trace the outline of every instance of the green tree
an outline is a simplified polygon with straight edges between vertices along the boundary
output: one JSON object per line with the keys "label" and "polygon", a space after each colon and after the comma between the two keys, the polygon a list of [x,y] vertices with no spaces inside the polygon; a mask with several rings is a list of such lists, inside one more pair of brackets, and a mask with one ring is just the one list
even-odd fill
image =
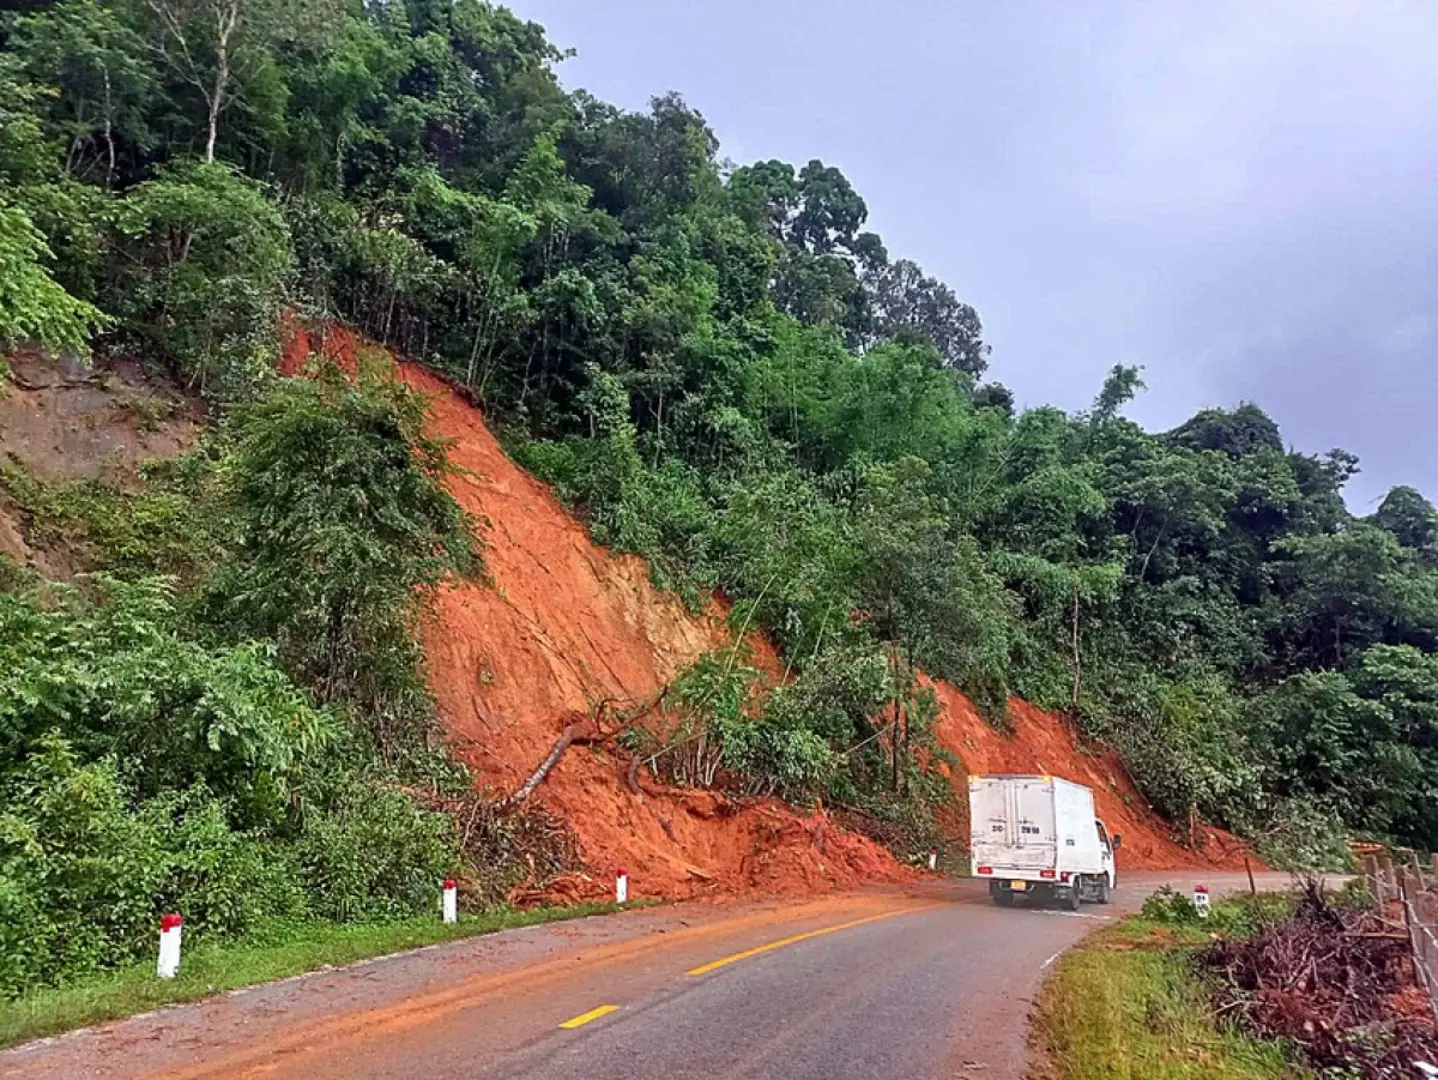
{"label": "green tree", "polygon": [[986,370],[991,349],[982,339],[982,325],[977,313],[971,306],[960,301],[949,286],[935,278],[925,275],[918,265],[908,260],[898,260],[867,276],[864,280],[871,297],[874,333],[879,339],[925,341],[937,351],[947,365],[976,379]]}
{"label": "green tree", "polygon": [[176,370],[201,390],[226,399],[247,396],[272,365],[278,339],[280,306],[293,259],[287,226],[278,207],[268,199],[260,185],[224,165],[180,161],[128,192],[116,212],[123,253],[117,283],[128,325],[151,340]]}
{"label": "green tree", "polygon": [[214,163],[221,121],[237,101],[244,100],[268,68],[274,66],[276,50],[285,45],[307,44],[321,48],[337,20],[340,5],[330,0],[145,0],[144,15],[148,16],[147,39],[160,65],[198,96],[203,105],[204,163]]}
{"label": "green tree", "polygon": [[378,374],[354,383],[327,367],[312,379],[281,380],[266,398],[237,409],[230,426],[234,444],[221,466],[236,535],[236,556],[223,570],[216,588],[220,610],[248,631],[276,639],[288,666],[315,689],[321,700],[352,700],[382,713],[396,682],[406,693],[416,659],[408,632],[418,603],[450,575],[468,575],[478,568],[478,556],[467,518],[442,486],[448,470],[443,446],[423,434],[424,404],[411,390]]}
{"label": "green tree", "polygon": [[1420,564],[1386,531],[1366,523],[1354,523],[1336,534],[1293,537],[1280,541],[1277,548],[1291,560],[1278,568],[1278,588],[1285,601],[1271,624],[1270,638],[1293,663],[1311,668],[1342,667],[1371,644],[1413,644],[1432,651],[1438,643],[1438,576]]}
{"label": "green tree", "polygon": [[44,264],[52,255],[24,209],[6,203],[0,194],[0,349],[9,349],[29,341],[35,341],[50,349],[67,349],[87,355],[90,335],[107,323],[105,316],[93,306],[71,295],[54,280]]}
{"label": "green tree", "polygon": [[1432,552],[1438,543],[1438,513],[1427,499],[1411,487],[1399,486],[1391,489],[1370,519],[1373,524],[1389,532],[1405,548],[1428,552]]}

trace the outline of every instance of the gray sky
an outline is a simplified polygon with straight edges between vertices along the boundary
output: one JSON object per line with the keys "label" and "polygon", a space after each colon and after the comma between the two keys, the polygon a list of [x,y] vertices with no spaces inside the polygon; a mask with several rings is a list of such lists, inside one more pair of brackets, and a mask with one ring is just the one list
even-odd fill
{"label": "gray sky", "polygon": [[579,51],[559,69],[566,85],[637,110],[653,95],[675,89],[704,114],[736,164],[775,157],[799,164],[816,157],[841,168],[863,196],[892,256],[913,258],[977,307],[994,350],[989,375],[1012,386],[1023,403],[1086,407],[1113,363],[1143,364],[1149,389],[1129,412],[1151,428],[1171,427],[1204,406],[1255,400],[1276,417],[1288,442],[1309,453],[1340,445],[1360,455],[1363,471],[1347,490],[1351,508],[1363,514],[1394,483],[1438,494],[1438,3],[1210,0],[1199,3],[999,3],[958,0],[724,0],[510,0],[516,13],[546,25],[555,44]]}

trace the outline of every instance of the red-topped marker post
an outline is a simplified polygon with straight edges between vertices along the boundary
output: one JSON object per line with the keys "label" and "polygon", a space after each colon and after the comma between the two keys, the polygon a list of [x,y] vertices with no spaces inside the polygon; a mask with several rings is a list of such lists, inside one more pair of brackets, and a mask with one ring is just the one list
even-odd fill
{"label": "red-topped marker post", "polygon": [[1193,900],[1198,916],[1203,919],[1208,919],[1210,912],[1210,898],[1208,886],[1204,884],[1197,884],[1194,888]]}
{"label": "red-topped marker post", "polygon": [[166,914],[161,918],[157,972],[158,977],[165,979],[174,978],[179,970],[181,954],[182,918],[179,914]]}
{"label": "red-topped marker post", "polygon": [[623,869],[618,869],[616,877],[616,903],[621,905],[627,903],[628,895],[628,877],[627,872]]}
{"label": "red-topped marker post", "polygon": [[457,882],[453,879],[447,879],[443,882],[442,905],[442,921],[446,924],[452,924],[457,922]]}

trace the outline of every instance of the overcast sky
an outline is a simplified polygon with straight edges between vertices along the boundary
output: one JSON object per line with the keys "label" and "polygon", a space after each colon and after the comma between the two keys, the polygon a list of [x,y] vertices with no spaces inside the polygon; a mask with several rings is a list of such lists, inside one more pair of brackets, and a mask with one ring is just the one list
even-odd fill
{"label": "overcast sky", "polygon": [[842,169],[869,204],[870,221],[894,257],[911,257],[977,307],[993,350],[989,375],[1012,386],[1023,403],[1086,407],[1113,363],[1142,364],[1149,389],[1129,411],[1148,427],[1169,428],[1202,407],[1256,400],[1278,420],[1289,443],[1309,453],[1339,445],[1360,455],[1363,471],[1347,491],[1351,508],[1362,514],[1394,483],[1438,491],[1438,3],[1354,2],[1000,3],[953,0],[510,0],[517,13],[547,26],[553,43],[579,51],[559,68],[565,85],[638,110],[655,94],[677,89],[706,116],[732,161],[821,159]]}

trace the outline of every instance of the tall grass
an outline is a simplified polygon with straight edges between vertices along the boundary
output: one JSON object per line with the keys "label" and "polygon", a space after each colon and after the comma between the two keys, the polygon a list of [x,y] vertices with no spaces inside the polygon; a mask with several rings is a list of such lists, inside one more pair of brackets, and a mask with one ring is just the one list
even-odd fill
{"label": "tall grass", "polygon": [[1060,959],[1041,993],[1032,1036],[1038,1056],[1045,1059],[1050,1080],[1294,1080],[1312,1075],[1295,1064],[1283,1047],[1249,1038],[1223,1025],[1213,1014],[1201,976],[1193,963],[1193,949],[1207,937],[1201,932],[1133,919],[1097,936]]}

